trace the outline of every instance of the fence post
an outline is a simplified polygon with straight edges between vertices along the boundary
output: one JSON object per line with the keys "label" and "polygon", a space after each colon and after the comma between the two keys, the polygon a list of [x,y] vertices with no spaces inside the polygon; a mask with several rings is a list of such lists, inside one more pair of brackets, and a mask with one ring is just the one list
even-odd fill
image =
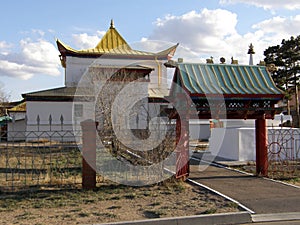
{"label": "fence post", "polygon": [[95,172],[96,166],[96,130],[97,122],[94,121],[90,119],[91,120],[86,120],[82,122],[81,121],[82,135],[82,188],[85,189],[94,189],[96,186],[96,170]]}

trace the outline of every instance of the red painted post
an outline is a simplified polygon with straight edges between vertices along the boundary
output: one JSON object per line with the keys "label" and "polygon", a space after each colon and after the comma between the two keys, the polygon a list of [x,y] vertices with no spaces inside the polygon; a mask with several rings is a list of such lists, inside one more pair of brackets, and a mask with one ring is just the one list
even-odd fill
{"label": "red painted post", "polygon": [[96,121],[91,120],[87,120],[82,122],[81,121],[82,133],[82,188],[85,189],[94,189],[96,186],[96,170],[95,172],[96,166],[96,129],[97,123],[94,122]]}
{"label": "red painted post", "polygon": [[255,123],[256,133],[256,174],[259,175],[264,176],[264,177],[268,176],[268,159],[267,140],[267,133],[266,120],[263,116],[262,118],[256,119]]}
{"label": "red painted post", "polygon": [[176,123],[176,150],[177,148],[176,157],[176,178],[185,180],[189,175],[189,126],[189,122],[186,118],[180,119],[182,118],[177,118]]}
{"label": "red painted post", "polygon": [[176,178],[185,180],[189,175],[189,169],[190,171],[189,164],[189,111],[190,103],[189,99],[185,94],[181,93],[180,92],[177,96],[177,102],[176,109],[178,113],[176,121]]}

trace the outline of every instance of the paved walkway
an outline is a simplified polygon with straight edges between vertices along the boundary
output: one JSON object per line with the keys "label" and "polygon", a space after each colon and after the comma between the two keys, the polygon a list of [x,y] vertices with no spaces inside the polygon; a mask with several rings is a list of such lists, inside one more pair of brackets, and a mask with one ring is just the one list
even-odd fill
{"label": "paved walkway", "polygon": [[[300,212],[300,188],[297,188],[279,183],[270,180],[248,175],[235,171],[210,165],[203,163],[199,164],[199,160],[193,159],[191,161],[191,172],[189,178],[199,183],[203,184],[236,200],[258,214],[282,213],[291,212]],[[201,158],[196,155],[194,157]]]}

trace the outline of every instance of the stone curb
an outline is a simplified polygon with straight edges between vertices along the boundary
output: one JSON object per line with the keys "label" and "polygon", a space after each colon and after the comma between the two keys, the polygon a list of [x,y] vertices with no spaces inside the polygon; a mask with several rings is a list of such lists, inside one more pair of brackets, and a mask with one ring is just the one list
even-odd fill
{"label": "stone curb", "polygon": [[252,219],[252,220],[254,223],[261,222],[268,222],[285,221],[300,220],[300,213],[298,212],[290,212],[286,213],[282,213],[266,214],[256,214],[251,215]]}
{"label": "stone curb", "polygon": [[206,215],[189,216],[183,217],[162,218],[145,220],[131,221],[122,222],[108,223],[94,224],[97,225],[199,225],[197,224],[213,225],[217,224],[220,225],[231,224],[252,223],[252,218],[249,212],[238,212],[236,213],[225,213]]}

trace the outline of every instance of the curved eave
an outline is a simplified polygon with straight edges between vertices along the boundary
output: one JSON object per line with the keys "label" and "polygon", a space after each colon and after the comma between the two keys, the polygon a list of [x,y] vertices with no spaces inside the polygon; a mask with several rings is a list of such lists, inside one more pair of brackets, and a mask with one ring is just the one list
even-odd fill
{"label": "curved eave", "polygon": [[153,53],[135,50],[128,49],[128,50],[121,49],[105,50],[107,51],[102,50],[102,51],[96,48],[92,49],[80,50],[76,50],[67,45],[64,44],[64,43],[57,39],[57,46],[62,58],[67,56],[84,57],[92,57],[96,58],[102,56],[106,56],[116,58],[131,58],[136,59],[134,58],[143,59],[168,59],[168,57],[173,56],[175,52],[178,45],[178,44],[171,47],[163,51],[157,53]]}
{"label": "curved eave", "polygon": [[157,55],[161,55],[174,56],[175,53],[179,44],[178,42],[177,44],[169,48],[158,53],[157,54]]}

